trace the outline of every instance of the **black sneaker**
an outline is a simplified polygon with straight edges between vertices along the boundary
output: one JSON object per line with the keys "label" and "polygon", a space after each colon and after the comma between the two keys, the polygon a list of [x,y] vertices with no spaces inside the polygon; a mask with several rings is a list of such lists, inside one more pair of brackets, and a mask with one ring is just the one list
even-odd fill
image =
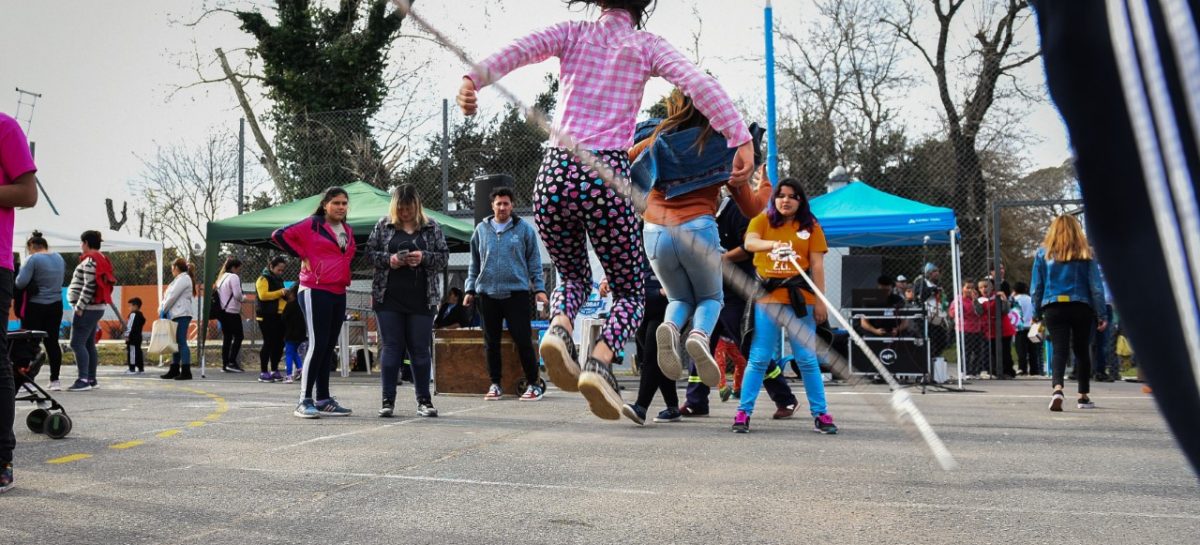
{"label": "black sneaker", "polygon": [[13,467],[12,463],[5,463],[1,469],[0,467],[0,493],[6,492],[14,487],[14,482]]}
{"label": "black sneaker", "polygon": [[437,417],[438,413],[437,409],[432,404],[430,399],[423,399],[418,401],[417,408],[417,414],[424,417]]}
{"label": "black sneaker", "polygon": [[584,366],[578,382],[579,391],[588,401],[590,410],[598,417],[608,420],[616,420],[620,418],[622,409],[625,405],[619,393],[617,383],[611,372],[610,365],[600,361],[590,356]]}
{"label": "black sneaker", "polygon": [[680,422],[683,418],[679,410],[673,407],[669,407],[662,410],[653,420],[654,422],[659,423]]}
{"label": "black sneaker", "polygon": [[394,399],[384,399],[378,413],[379,417],[389,418],[393,416],[394,410]]}
{"label": "black sneaker", "polygon": [[74,392],[79,392],[92,390],[93,386],[86,380],[82,379],[77,379],[71,386],[67,388],[67,391]]}
{"label": "black sneaker", "polygon": [[317,402],[315,405],[321,416],[348,416],[352,415],[353,411],[346,407],[340,405],[334,398],[330,398],[330,399]]}
{"label": "black sneaker", "polygon": [[646,415],[646,410],[635,404],[626,404],[621,408],[621,413],[639,426],[644,426]]}
{"label": "black sneaker", "polygon": [[236,364],[232,364],[223,366],[222,371],[229,373],[244,373],[244,370],[240,366]]}

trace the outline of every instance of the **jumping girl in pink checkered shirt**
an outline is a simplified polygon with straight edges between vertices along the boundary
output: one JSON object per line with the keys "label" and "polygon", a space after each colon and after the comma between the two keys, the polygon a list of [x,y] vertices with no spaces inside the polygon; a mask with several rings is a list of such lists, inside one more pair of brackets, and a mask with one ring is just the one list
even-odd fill
{"label": "jumping girl in pink checkered shirt", "polygon": [[[598,21],[564,22],[526,35],[484,60],[464,77],[457,101],[464,114],[473,115],[477,110],[477,90],[498,80],[516,68],[555,57],[560,58],[560,112],[551,131],[551,146],[544,159],[534,189],[535,224],[562,281],[553,294],[551,327],[539,348],[551,380],[564,391],[581,391],[598,417],[618,420],[623,403],[610,369],[615,349],[620,349],[642,320],[644,300],[644,253],[641,222],[630,198],[602,178],[569,150],[589,150],[599,164],[620,180],[629,178],[629,159],[626,151],[632,146],[636,120],[647,81],[653,76],[663,77],[694,99],[695,105],[737,151],[732,167],[734,182],[749,180],[754,164],[751,137],[745,123],[720,85],[702,72],[663,38],[641,30],[655,1],[651,0],[565,0],[567,4],[598,5],[602,11]],[[589,237],[607,277],[613,294],[613,306],[596,346],[581,369],[571,335],[573,321],[592,288],[586,241]]]}

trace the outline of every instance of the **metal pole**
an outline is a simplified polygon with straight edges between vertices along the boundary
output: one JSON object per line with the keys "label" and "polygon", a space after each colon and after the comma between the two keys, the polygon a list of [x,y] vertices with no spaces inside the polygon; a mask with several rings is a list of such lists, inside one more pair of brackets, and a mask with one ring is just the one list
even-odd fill
{"label": "metal pole", "polygon": [[441,186],[442,204],[443,212],[449,212],[449,159],[448,155],[449,139],[449,127],[448,118],[449,106],[448,99],[443,99],[442,110],[443,129],[441,153]]}
{"label": "metal pole", "polygon": [[237,206],[237,214],[241,215],[245,207],[244,192],[244,169],[245,131],[245,118],[239,118],[239,125],[238,154],[238,183]]}
{"label": "metal pole", "polygon": [[773,186],[779,181],[777,138],[776,111],[775,66],[775,60],[773,30],[773,9],[771,0],[766,0],[764,10],[765,42],[767,101],[766,107],[767,139],[767,174]]}
{"label": "metal pole", "polygon": [[1003,329],[1001,320],[1008,319],[1000,311],[997,291],[999,290],[997,279],[1000,269],[1001,258],[1000,251],[1000,214],[1001,208],[998,202],[993,202],[992,224],[994,257],[993,268],[995,274],[992,278],[992,296],[995,301],[994,306],[996,316],[991,325],[993,329],[993,378],[1004,379],[1004,370],[1002,366],[1003,345],[1002,340]]}

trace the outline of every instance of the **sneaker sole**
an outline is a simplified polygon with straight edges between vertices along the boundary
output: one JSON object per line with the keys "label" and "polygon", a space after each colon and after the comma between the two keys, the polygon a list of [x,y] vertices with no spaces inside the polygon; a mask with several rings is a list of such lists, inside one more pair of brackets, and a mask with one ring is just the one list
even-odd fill
{"label": "sneaker sole", "polygon": [[627,405],[621,407],[621,414],[636,424],[640,426],[644,426],[645,422],[644,418],[640,417],[632,408]]}
{"label": "sneaker sole", "polygon": [[1056,397],[1051,400],[1049,407],[1049,410],[1053,412],[1062,412],[1063,398]]}
{"label": "sneaker sole", "polygon": [[1093,404],[1077,404],[1077,408],[1080,409],[1086,410],[1095,409],[1095,405]]}
{"label": "sneaker sole", "polygon": [[748,427],[746,428],[734,428],[731,430],[735,433],[742,434],[746,434],[750,433],[750,431]]}
{"label": "sneaker sole", "polygon": [[534,402],[542,400],[542,396],[537,396],[539,397],[534,397],[530,398],[522,397],[518,398],[518,401],[523,402]]}
{"label": "sneaker sole", "polygon": [[294,411],[293,414],[296,417],[304,419],[319,419],[321,415],[317,414],[307,414],[303,412],[299,411]]}
{"label": "sneaker sole", "polygon": [[665,322],[656,329],[656,338],[658,365],[664,376],[669,380],[675,381],[683,375],[683,368],[681,358],[676,349],[678,341],[678,336],[676,330]]}
{"label": "sneaker sole", "polygon": [[391,418],[395,412],[390,409],[386,410],[382,409],[378,412],[378,416],[382,418]]}
{"label": "sneaker sole", "polygon": [[721,373],[715,360],[712,356],[708,349],[707,343],[702,342],[695,336],[689,335],[689,338],[685,344],[685,348],[695,363],[697,372],[703,384],[711,388],[717,386],[720,382]]}
{"label": "sneaker sole", "polygon": [[551,381],[562,390],[569,392],[577,392],[580,378],[580,369],[577,362],[571,360],[569,351],[561,339],[554,335],[547,334],[543,339],[539,347],[539,353],[544,362],[547,373]]}
{"label": "sneaker sole", "polygon": [[352,411],[350,412],[345,412],[341,413],[320,411],[320,415],[323,417],[347,417],[353,415]]}
{"label": "sneaker sole", "polygon": [[486,401],[498,401],[502,400],[502,396],[490,397],[485,396],[484,399]]}
{"label": "sneaker sole", "polygon": [[817,433],[828,435],[835,435],[839,432],[837,430],[829,431],[825,431],[818,428],[814,428],[813,431]]}
{"label": "sneaker sole", "polygon": [[682,421],[682,417],[669,418],[665,418],[655,417],[652,422],[659,423],[667,423],[680,422]]}
{"label": "sneaker sole", "polygon": [[588,402],[591,412],[599,418],[607,420],[619,420],[624,403],[620,396],[599,373],[586,372],[581,374],[578,383],[578,389]]}
{"label": "sneaker sole", "polygon": [[417,414],[422,417],[431,418],[435,418],[439,416],[436,412],[432,413],[424,413],[418,412]]}

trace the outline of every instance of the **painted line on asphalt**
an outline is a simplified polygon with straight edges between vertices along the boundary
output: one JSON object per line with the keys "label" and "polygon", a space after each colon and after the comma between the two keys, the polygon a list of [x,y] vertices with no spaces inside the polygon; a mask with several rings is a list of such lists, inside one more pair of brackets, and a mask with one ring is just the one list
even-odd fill
{"label": "painted line on asphalt", "polygon": [[47,460],[47,464],[65,464],[89,458],[92,458],[91,454],[78,453]]}
{"label": "painted line on asphalt", "polygon": [[[219,395],[193,388],[180,387],[166,384],[166,388],[178,390],[204,396],[216,403],[216,409],[201,420],[189,422],[186,427],[193,428],[202,427],[208,423],[217,421],[222,415],[228,411],[228,404],[224,398]],[[79,453],[46,460],[46,464],[64,464],[91,458],[93,454]],[[145,440],[131,440],[110,445],[108,449],[121,451],[126,450],[145,444]],[[178,427],[161,431],[154,435],[158,438],[170,438],[182,432]]]}
{"label": "painted line on asphalt", "polygon": [[[417,416],[409,419],[372,427],[359,429],[343,433],[321,436],[290,444],[277,447],[267,452],[276,452],[303,446],[315,443],[338,439],[365,433],[369,433],[426,420],[425,418]],[[447,413],[442,413],[442,416],[452,416],[471,412],[489,407],[484,405]]]}
{"label": "painted line on asphalt", "polygon": [[457,484],[477,486],[555,490],[595,493],[608,493],[628,495],[661,495],[659,491],[646,490],[545,484],[501,481],[490,481],[470,479],[391,474],[384,473],[342,472],[321,472],[280,469],[245,468],[231,468],[240,471],[259,473],[327,476],[343,478],[386,479],[436,483]]}

